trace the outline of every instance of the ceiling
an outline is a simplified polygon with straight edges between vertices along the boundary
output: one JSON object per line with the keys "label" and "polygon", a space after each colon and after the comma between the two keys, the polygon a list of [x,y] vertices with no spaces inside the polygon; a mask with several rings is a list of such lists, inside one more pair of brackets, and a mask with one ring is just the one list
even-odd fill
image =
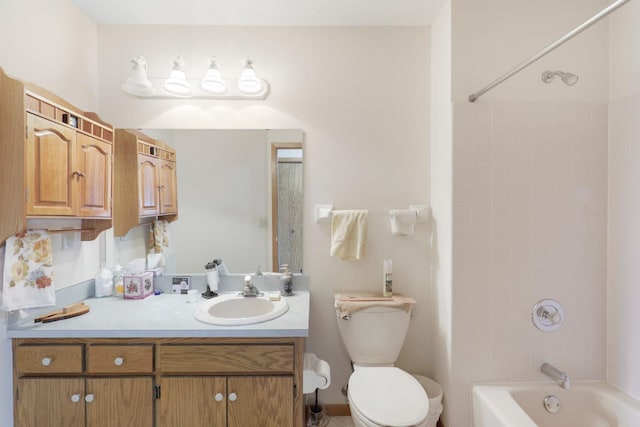
{"label": "ceiling", "polygon": [[292,25],[317,26],[414,25],[431,25],[435,15],[445,0],[72,0],[82,11],[98,24],[148,24],[171,25]]}

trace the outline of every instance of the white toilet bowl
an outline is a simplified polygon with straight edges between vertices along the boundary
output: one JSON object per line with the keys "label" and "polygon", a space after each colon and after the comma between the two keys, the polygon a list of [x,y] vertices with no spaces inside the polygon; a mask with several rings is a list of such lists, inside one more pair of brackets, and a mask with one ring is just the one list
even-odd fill
{"label": "white toilet bowl", "polygon": [[427,394],[421,384],[411,375],[396,367],[356,367],[354,372],[349,379],[348,396],[352,418],[356,427],[426,427],[428,419],[429,403]]}

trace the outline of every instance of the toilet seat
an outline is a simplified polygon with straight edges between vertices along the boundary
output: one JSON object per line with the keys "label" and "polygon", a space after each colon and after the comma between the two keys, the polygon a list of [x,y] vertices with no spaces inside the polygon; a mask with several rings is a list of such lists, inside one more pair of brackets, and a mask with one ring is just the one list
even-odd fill
{"label": "toilet seat", "polygon": [[373,423],[382,426],[410,426],[419,425],[427,418],[429,407],[429,400],[422,386],[414,377],[398,368],[394,367],[358,367],[349,379],[348,393],[350,402],[357,408],[360,413]]}

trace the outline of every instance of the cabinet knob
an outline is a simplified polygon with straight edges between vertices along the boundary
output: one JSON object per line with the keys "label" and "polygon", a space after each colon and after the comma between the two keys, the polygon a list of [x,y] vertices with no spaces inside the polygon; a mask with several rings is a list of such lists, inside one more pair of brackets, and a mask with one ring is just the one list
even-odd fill
{"label": "cabinet knob", "polygon": [[218,402],[222,401],[224,399],[224,395],[221,393],[216,393],[214,399]]}
{"label": "cabinet knob", "polygon": [[50,366],[52,359],[48,357],[44,357],[41,362],[42,365],[45,366]]}
{"label": "cabinet knob", "polygon": [[229,396],[229,401],[233,402],[237,400],[237,396],[236,393],[230,393]]}
{"label": "cabinet knob", "polygon": [[116,366],[122,366],[124,362],[124,359],[121,357],[116,357],[114,360],[115,367]]}
{"label": "cabinet knob", "polygon": [[80,177],[85,177],[85,173],[77,170],[73,172],[73,175]]}
{"label": "cabinet knob", "polygon": [[92,394],[87,394],[85,397],[85,402],[89,403],[93,402],[94,398],[94,395]]}
{"label": "cabinet knob", "polygon": [[73,394],[71,397],[71,401],[74,403],[76,403],[80,401],[80,394]]}

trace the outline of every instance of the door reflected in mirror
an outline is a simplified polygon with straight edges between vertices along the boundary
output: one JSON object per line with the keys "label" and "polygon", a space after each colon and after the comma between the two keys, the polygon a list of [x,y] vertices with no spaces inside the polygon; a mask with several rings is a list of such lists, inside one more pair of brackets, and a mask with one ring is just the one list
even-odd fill
{"label": "door reflected in mirror", "polygon": [[280,264],[288,264],[293,272],[302,272],[302,184],[303,130],[173,130],[142,129],[144,133],[165,142],[176,150],[179,212],[178,219],[171,224],[171,253],[167,258],[164,274],[203,274],[205,264],[215,258],[221,258],[230,273],[251,273],[259,267],[264,271],[278,271]]}

